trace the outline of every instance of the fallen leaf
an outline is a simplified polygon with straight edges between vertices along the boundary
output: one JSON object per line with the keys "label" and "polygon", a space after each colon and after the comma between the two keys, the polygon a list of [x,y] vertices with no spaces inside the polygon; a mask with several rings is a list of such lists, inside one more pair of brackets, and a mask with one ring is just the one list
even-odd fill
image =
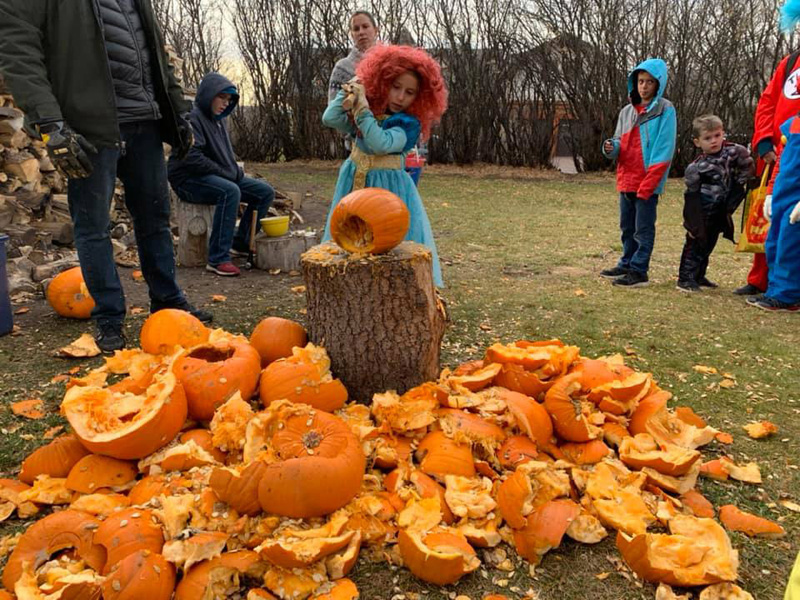
{"label": "fallen leaf", "polygon": [[485,323],[481,323],[480,325],[479,323],[479,328],[484,331],[491,331],[492,328],[491,325]]}
{"label": "fallen leaf", "polygon": [[85,358],[97,356],[101,353],[92,335],[86,332],[70,344],[60,349],[56,352],[56,356],[71,358]]}
{"label": "fallen leaf", "polygon": [[724,379],[719,383],[719,387],[727,389],[730,389],[736,387],[736,383],[734,380],[730,379]]}
{"label": "fallen leaf", "polygon": [[71,378],[68,375],[64,374],[59,374],[50,379],[50,383],[58,383],[63,381],[67,381]]}
{"label": "fallen leaf", "polygon": [[716,368],[703,365],[696,365],[692,367],[694,371],[703,374],[717,374],[718,372]]}
{"label": "fallen leaf", "polygon": [[610,576],[610,572],[600,572],[602,573],[595,574],[595,578],[602,581],[606,579]]}
{"label": "fallen leaf", "polygon": [[28,399],[16,402],[11,405],[11,410],[15,415],[37,420],[42,418],[46,415],[43,411],[43,403],[41,399],[35,398]]}
{"label": "fallen leaf", "polygon": [[800,505],[792,501],[788,500],[780,500],[779,503],[785,508],[793,512],[800,513]]}
{"label": "fallen leaf", "polygon": [[443,207],[448,207],[450,206],[448,202],[442,202],[441,205]]}
{"label": "fallen leaf", "polygon": [[719,432],[715,435],[715,439],[719,442],[725,444],[733,444],[733,437],[731,434],[724,432]]}
{"label": "fallen leaf", "polygon": [[636,351],[634,348],[630,347],[625,347],[624,350],[627,356],[634,356],[636,355]]}
{"label": "fallen leaf", "polygon": [[778,431],[778,427],[774,424],[768,421],[763,421],[759,422],[753,422],[742,427],[747,432],[748,436],[754,439],[760,439],[768,436]]}
{"label": "fallen leaf", "polygon": [[48,429],[44,432],[43,437],[45,439],[51,439],[60,433],[64,429],[64,425],[59,425]]}
{"label": "fallen leaf", "polygon": [[298,312],[303,315],[306,315],[307,313],[307,309],[303,308],[298,311]]}
{"label": "fallen leaf", "polygon": [[226,301],[227,300],[227,296],[219,294],[215,294],[211,296],[211,301],[221,303]]}
{"label": "fallen leaf", "polygon": [[16,315],[21,315],[26,313],[30,311],[30,307],[22,307],[14,311],[15,316]]}
{"label": "fallen leaf", "polygon": [[574,295],[578,297],[584,297],[586,296],[586,292],[585,291],[581,289],[578,289],[574,291]]}
{"label": "fallen leaf", "polygon": [[144,280],[143,274],[141,270],[133,270],[131,274],[132,279],[137,282],[140,282]]}
{"label": "fallen leaf", "polygon": [[299,285],[290,288],[292,292],[300,294],[302,294],[306,292],[306,286],[304,285]]}
{"label": "fallen leaf", "polygon": [[278,268],[274,269],[271,269],[268,271],[270,275],[276,275],[280,274],[281,270]]}
{"label": "fallen leaf", "polygon": [[74,367],[68,370],[68,374],[73,375],[77,374],[80,371],[81,367],[77,366]]}
{"label": "fallen leaf", "polygon": [[5,502],[0,505],[0,522],[4,521],[9,518],[16,508],[15,504],[11,502]]}
{"label": "fallen leaf", "polygon": [[18,424],[5,428],[0,429],[0,433],[1,432],[5,435],[9,435],[15,433],[22,427],[22,423],[18,423]]}
{"label": "fallen leaf", "polygon": [[19,336],[23,334],[22,330],[20,326],[16,324],[14,324],[12,328],[11,336],[14,337]]}

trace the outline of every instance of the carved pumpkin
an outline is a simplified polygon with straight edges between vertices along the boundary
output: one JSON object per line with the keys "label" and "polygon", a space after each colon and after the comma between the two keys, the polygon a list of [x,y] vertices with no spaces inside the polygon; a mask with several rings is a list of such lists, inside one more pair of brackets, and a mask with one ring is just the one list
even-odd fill
{"label": "carved pumpkin", "polygon": [[95,303],[89,293],[83,278],[80,267],[75,267],[64,271],[53,278],[46,290],[46,298],[57,314],[65,317],[79,319],[88,319],[91,315],[91,311],[95,307]]}
{"label": "carved pumpkin", "polygon": [[153,554],[143,549],[129,555],[112,567],[103,585],[103,600],[112,600],[170,600],[175,588],[176,577],[173,565],[165,560],[160,554]]}
{"label": "carved pumpkin", "polygon": [[39,448],[30,454],[22,463],[19,480],[25,483],[32,484],[36,477],[43,474],[58,478],[63,478],[67,476],[74,465],[82,458],[90,453],[72,433],[56,438],[46,445]]}
{"label": "carved pumpkin", "polygon": [[319,517],[329,514],[347,504],[360,490],[366,464],[366,459],[359,441],[342,420],[328,413],[286,406],[278,411],[266,434],[267,446],[273,454],[259,482],[258,497],[263,510],[270,513],[297,518]]}
{"label": "carved pumpkin", "polygon": [[278,317],[268,317],[259,322],[254,329],[250,337],[250,344],[254,347],[261,357],[261,366],[265,367],[279,358],[284,358],[292,355],[292,348],[305,346],[308,340],[305,328],[300,324],[294,321]]}
{"label": "carved pumpkin", "polygon": [[186,398],[182,388],[171,371],[156,375],[144,394],[115,393],[106,388],[90,386],[84,387],[74,387],[67,391],[61,406],[62,411],[82,444],[92,452],[121,459],[137,459],[147,456],[172,440],[178,433],[186,420],[187,412]]}
{"label": "carved pumpkin", "polygon": [[455,530],[437,528],[426,534],[414,531],[400,530],[398,537],[398,546],[404,563],[413,574],[424,581],[438,585],[447,585],[456,582],[460,577],[477,569],[482,564],[462,533]]}
{"label": "carved pumpkin", "polygon": [[28,563],[34,571],[44,564],[54,554],[62,550],[73,549],[77,555],[85,561],[87,565],[96,571],[101,573],[106,562],[106,552],[104,548],[93,541],[94,532],[102,523],[89,514],[73,510],[64,510],[49,515],[31,525],[22,535],[10,556],[3,572],[2,582],[5,588],[12,590],[23,571],[24,564]]}
{"label": "carved pumpkin", "polygon": [[185,351],[174,361],[173,369],[186,394],[189,416],[196,420],[205,421],[211,420],[217,407],[224,403],[234,392],[239,391],[244,400],[251,398],[256,388],[260,372],[261,359],[257,351],[247,342],[242,339],[230,338],[202,344]]}
{"label": "carved pumpkin", "polygon": [[186,311],[175,309],[164,309],[150,315],[143,325],[140,334],[140,344],[143,351],[152,354],[171,354],[176,347],[187,348],[207,342],[209,335],[209,331],[201,321]]}
{"label": "carved pumpkin", "polygon": [[387,252],[399,244],[406,236],[410,222],[410,212],[401,198],[389,191],[381,188],[365,188],[350,193],[341,199],[331,214],[330,225],[331,238],[347,252],[379,254]]}
{"label": "carved pumpkin", "polygon": [[119,562],[131,555],[141,551],[148,551],[154,554],[160,554],[164,543],[164,537],[161,526],[155,520],[155,516],[149,509],[127,508],[108,517],[97,529],[94,536],[95,543],[102,545],[107,550],[107,559],[105,573],[107,573]]}
{"label": "carved pumpkin", "polygon": [[99,489],[110,488],[119,490],[125,488],[134,481],[138,472],[135,465],[129,462],[105,456],[94,454],[89,454],[76,463],[70,472],[66,480],[66,488],[85,494],[94,493]]}
{"label": "carved pumpkin", "polygon": [[719,519],[728,530],[742,532],[751,537],[778,538],[784,537],[787,534],[783,527],[772,521],[741,510],[733,505],[725,505],[720,508],[719,515]]}
{"label": "carved pumpkin", "polygon": [[581,389],[580,373],[573,373],[560,378],[556,384],[546,392],[544,406],[551,417],[556,431],[560,437],[568,441],[577,442],[587,442],[603,435],[600,426],[604,421],[605,417],[597,411],[593,403],[574,396],[578,395]]}
{"label": "carved pumpkin", "polygon": [[696,586],[737,580],[738,552],[732,548],[730,540],[723,528],[712,519],[704,519],[683,515],[676,515],[668,522],[671,534],[641,534],[630,537],[619,531],[615,542],[625,561],[637,575],[648,581],[656,583],[660,582],[677,586]]}

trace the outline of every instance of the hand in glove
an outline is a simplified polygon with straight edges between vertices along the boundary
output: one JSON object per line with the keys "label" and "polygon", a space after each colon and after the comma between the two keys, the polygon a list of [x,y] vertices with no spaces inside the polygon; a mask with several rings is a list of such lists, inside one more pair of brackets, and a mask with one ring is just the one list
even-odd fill
{"label": "hand in glove", "polygon": [[343,109],[351,113],[355,119],[363,110],[370,108],[366,99],[365,89],[363,85],[357,77],[355,77],[341,86],[345,93],[345,97],[342,103]]}
{"label": "hand in glove", "polygon": [[772,195],[770,194],[766,196],[765,201],[763,207],[763,215],[767,220],[771,221],[772,215]]}
{"label": "hand in glove", "polygon": [[93,172],[93,166],[88,154],[97,154],[97,149],[81,135],[73,131],[62,120],[41,125],[37,128],[46,146],[49,157],[56,167],[68,178],[86,178]]}
{"label": "hand in glove", "polygon": [[178,160],[183,160],[187,155],[194,144],[194,137],[191,122],[185,117],[179,115],[177,126],[178,126],[179,144],[173,151]]}
{"label": "hand in glove", "polygon": [[798,202],[791,211],[789,219],[791,225],[793,225],[800,221],[800,202]]}

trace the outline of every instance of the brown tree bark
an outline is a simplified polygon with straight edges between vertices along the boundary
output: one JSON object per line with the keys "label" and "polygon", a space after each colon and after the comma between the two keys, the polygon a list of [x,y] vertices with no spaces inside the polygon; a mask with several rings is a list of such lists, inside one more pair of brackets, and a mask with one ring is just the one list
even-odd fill
{"label": "brown tree bark", "polygon": [[387,254],[358,257],[348,254],[333,243],[319,245],[303,254],[301,261],[306,288],[309,339],[314,343],[324,346],[328,351],[334,376],[341,379],[347,388],[351,399],[364,403],[371,402],[373,394],[392,389],[401,393],[423,382],[436,379],[439,374],[440,347],[446,323],[446,311],[433,285],[431,255],[423,245],[405,241]]}

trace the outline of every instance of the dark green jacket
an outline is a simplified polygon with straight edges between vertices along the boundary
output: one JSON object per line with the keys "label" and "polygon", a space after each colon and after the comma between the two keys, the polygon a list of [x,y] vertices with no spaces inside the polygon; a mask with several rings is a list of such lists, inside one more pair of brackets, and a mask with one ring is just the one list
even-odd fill
{"label": "dark green jacket", "polygon": [[[63,120],[97,146],[113,146],[119,143],[120,136],[113,85],[95,0],[0,0],[0,69],[15,100],[31,124],[54,120]],[[163,37],[157,24],[150,0],[137,0],[150,51],[156,96],[162,115],[160,123],[163,140],[174,146],[178,143],[178,116],[190,110],[192,106],[185,100],[164,51]]]}

